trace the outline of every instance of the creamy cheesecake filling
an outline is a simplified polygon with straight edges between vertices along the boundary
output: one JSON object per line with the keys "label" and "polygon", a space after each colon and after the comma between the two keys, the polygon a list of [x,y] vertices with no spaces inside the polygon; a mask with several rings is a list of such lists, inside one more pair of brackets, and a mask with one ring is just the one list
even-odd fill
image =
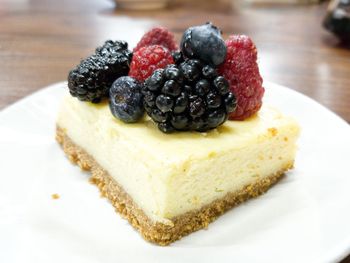
{"label": "creamy cheesecake filling", "polygon": [[67,95],[61,108],[57,123],[75,143],[85,150],[118,182],[150,219],[164,223],[171,223],[171,218],[192,210],[198,209],[214,200],[222,197],[229,192],[234,192],[259,179],[270,176],[278,171],[285,169],[293,163],[296,149],[295,142],[299,132],[299,127],[293,119],[284,116],[274,109],[263,106],[258,115],[242,122],[228,121],[222,126],[207,133],[190,132],[170,134],[163,134],[156,128],[152,121],[146,118],[141,122],[133,124],[126,124],[114,118],[111,114],[107,104],[94,105],[90,103],[82,102]]}

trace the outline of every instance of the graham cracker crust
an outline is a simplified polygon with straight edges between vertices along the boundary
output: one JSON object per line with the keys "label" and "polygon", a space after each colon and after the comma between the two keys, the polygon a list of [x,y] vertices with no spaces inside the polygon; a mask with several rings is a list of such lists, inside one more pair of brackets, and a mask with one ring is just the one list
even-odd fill
{"label": "graham cracker crust", "polygon": [[146,216],[144,212],[134,203],[132,199],[114,179],[85,151],[74,143],[65,133],[64,129],[57,127],[56,132],[56,139],[62,146],[65,153],[72,162],[80,166],[81,169],[91,172],[90,182],[96,185],[99,189],[102,196],[107,198],[115,208],[134,228],[140,232],[144,239],[159,245],[165,246],[193,232],[207,227],[212,222],[231,208],[251,198],[259,196],[265,192],[283,176],[285,171],[293,167],[293,163],[287,166],[281,171],[267,178],[263,179],[245,187],[239,191],[233,193],[229,193],[221,199],[216,200],[197,211],[191,211],[171,219],[173,225],[168,225],[158,222],[154,222]]}

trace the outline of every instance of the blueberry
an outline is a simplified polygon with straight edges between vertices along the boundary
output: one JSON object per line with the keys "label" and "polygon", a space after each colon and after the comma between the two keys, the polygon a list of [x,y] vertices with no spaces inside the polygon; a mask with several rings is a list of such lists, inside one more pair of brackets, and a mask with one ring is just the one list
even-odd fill
{"label": "blueberry", "polygon": [[109,105],[112,113],[115,117],[125,122],[130,123],[136,122],[142,117],[144,113],[143,100],[143,96],[141,92],[142,84],[133,78],[128,76],[124,76],[117,79],[112,85],[109,92],[110,101]]}
{"label": "blueberry", "polygon": [[156,99],[156,105],[160,111],[165,112],[171,111],[174,103],[171,97],[161,94]]}
{"label": "blueberry", "polygon": [[221,32],[217,27],[210,23],[205,24],[200,26],[191,27],[186,30],[183,35],[180,46],[182,52],[186,57],[191,58],[198,58],[203,61],[211,65],[217,66],[224,62],[227,52],[225,43],[221,36]]}

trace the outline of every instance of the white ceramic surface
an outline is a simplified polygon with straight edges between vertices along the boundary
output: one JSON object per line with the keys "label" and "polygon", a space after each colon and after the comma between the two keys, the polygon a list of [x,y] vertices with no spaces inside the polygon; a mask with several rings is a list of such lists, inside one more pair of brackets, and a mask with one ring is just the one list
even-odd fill
{"label": "white ceramic surface", "polygon": [[[88,175],[69,162],[54,139],[56,114],[62,96],[67,92],[64,83],[59,83],[41,90],[0,112],[0,262],[36,262],[85,262],[217,262],[327,262],[338,261],[350,252],[350,125],[313,100],[287,88],[270,83],[266,84],[265,102],[276,106],[286,113],[295,117],[303,128],[295,168],[265,195],[245,203],[227,213],[209,226],[207,230],[198,231],[167,247],[159,247],[144,241],[136,231],[116,213],[106,199],[101,198],[96,187],[88,183]],[[55,200],[50,197],[56,192],[61,197]]]}

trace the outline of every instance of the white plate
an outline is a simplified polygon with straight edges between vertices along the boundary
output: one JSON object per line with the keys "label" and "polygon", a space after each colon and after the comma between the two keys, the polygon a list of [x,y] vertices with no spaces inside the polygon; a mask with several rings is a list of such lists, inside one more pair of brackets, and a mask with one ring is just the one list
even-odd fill
{"label": "white plate", "polygon": [[[301,125],[302,129],[295,169],[266,194],[243,204],[227,213],[209,226],[208,230],[198,231],[167,247],[159,247],[144,241],[136,231],[116,213],[106,199],[100,198],[96,187],[88,183],[88,175],[69,162],[54,139],[57,109],[63,95],[67,92],[63,82],[46,88],[12,105],[0,113],[0,158],[1,162],[0,185],[0,262],[85,262],[214,262],[321,262],[337,261],[350,253],[350,125],[313,100],[287,88],[267,82],[265,102],[276,106],[286,113],[295,117]],[[50,197],[57,192],[61,197],[55,200]]]}

